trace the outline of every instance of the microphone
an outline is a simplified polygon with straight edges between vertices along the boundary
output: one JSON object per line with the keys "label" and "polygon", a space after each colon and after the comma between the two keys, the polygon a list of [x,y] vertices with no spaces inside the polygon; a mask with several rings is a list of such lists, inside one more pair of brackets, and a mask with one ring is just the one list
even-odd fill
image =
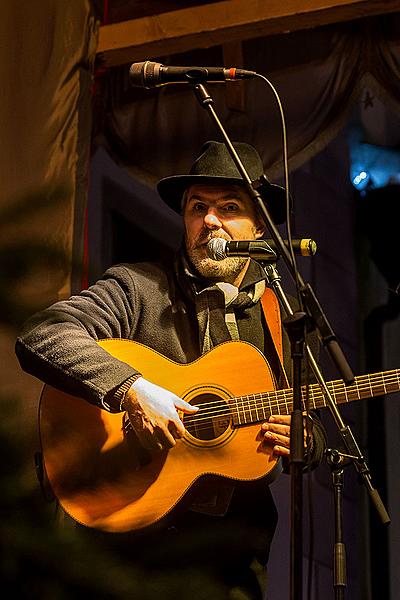
{"label": "microphone", "polygon": [[147,61],[132,64],[129,71],[129,82],[134,86],[148,88],[156,87],[172,83],[198,83],[207,81],[222,82],[256,77],[256,72],[242,69],[218,67],[192,67],[184,66],[180,67],[168,66],[147,60]]}
{"label": "microphone", "polygon": [[[209,257],[217,261],[222,260],[230,256],[237,256],[250,257],[256,260],[267,260],[271,261],[277,258],[276,250],[276,246],[273,240],[267,240],[227,241],[222,238],[212,238],[207,246],[207,252]],[[294,253],[303,256],[310,256],[315,255],[317,249],[317,245],[315,241],[310,238],[292,240],[292,246]],[[286,247],[289,247],[288,241],[284,240]]]}

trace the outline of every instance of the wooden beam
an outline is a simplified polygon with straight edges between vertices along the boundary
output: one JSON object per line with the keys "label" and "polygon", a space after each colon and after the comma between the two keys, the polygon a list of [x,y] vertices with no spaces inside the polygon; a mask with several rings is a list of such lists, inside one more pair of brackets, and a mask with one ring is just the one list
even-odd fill
{"label": "wooden beam", "polygon": [[400,0],[271,0],[267,2],[260,0],[225,0],[219,2],[181,9],[103,26],[100,28],[98,54],[106,66],[110,66],[162,56],[257,37],[315,27],[322,25],[400,11]]}

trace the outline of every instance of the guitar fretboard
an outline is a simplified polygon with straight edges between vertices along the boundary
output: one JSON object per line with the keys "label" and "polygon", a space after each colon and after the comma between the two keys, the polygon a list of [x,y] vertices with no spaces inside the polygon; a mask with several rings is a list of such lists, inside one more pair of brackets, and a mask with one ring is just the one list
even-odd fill
{"label": "guitar fretboard", "polygon": [[[232,398],[228,401],[234,425],[243,425],[266,420],[273,414],[290,414],[292,410],[293,396],[293,390],[290,388]],[[388,371],[355,377],[355,383],[348,387],[340,380],[328,382],[327,387],[337,404],[346,403],[360,399],[384,395],[400,391],[400,368]],[[326,401],[319,384],[311,384],[309,388],[309,398],[308,405],[310,409],[326,407]],[[302,392],[302,398],[304,411],[306,407],[306,389],[303,385]]]}

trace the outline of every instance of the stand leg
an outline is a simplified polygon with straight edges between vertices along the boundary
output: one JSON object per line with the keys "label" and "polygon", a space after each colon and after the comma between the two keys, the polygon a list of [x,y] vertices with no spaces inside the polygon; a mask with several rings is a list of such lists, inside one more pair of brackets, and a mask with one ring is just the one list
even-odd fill
{"label": "stand leg", "polygon": [[345,545],[343,539],[343,496],[344,470],[345,460],[343,456],[336,450],[327,449],[327,460],[331,468],[334,497],[335,531],[334,556],[334,594],[335,600],[344,600],[345,596],[345,590],[347,585],[346,564],[346,556]]}

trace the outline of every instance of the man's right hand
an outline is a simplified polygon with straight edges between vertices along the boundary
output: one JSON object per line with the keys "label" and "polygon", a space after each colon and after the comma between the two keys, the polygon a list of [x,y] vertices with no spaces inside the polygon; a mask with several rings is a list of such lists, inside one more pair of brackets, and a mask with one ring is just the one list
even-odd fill
{"label": "man's right hand", "polygon": [[197,413],[198,407],[192,406],[168,390],[152,383],[141,376],[132,385],[125,395],[123,404],[135,432],[141,444],[149,450],[171,448],[176,444],[176,440],[182,438],[185,432],[185,428],[177,412],[179,410],[187,414]]}

